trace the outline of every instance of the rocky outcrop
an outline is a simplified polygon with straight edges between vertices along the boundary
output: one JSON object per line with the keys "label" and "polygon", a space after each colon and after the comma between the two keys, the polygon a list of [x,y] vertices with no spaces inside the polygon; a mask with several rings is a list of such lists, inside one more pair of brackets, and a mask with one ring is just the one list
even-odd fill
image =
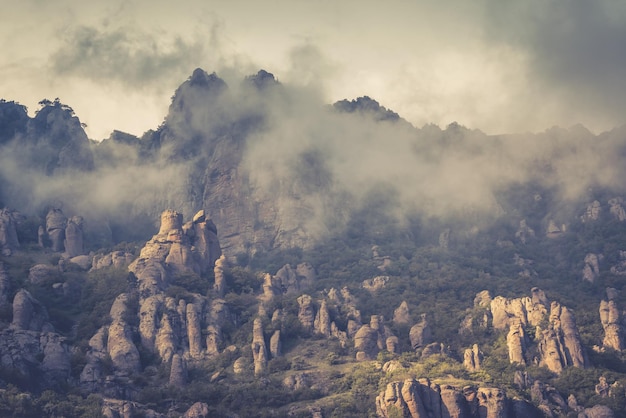
{"label": "rocky outcrop", "polygon": [[209,408],[207,404],[202,402],[196,402],[184,413],[183,418],[210,418],[210,413]]}
{"label": "rocky outcrop", "polygon": [[[621,312],[612,298],[607,298],[610,300],[603,300],[601,301],[599,310],[601,323],[604,331],[603,347],[619,351],[625,349],[624,342],[622,324]],[[612,292],[606,292],[609,294]]]}
{"label": "rocky outcrop", "polygon": [[613,198],[608,200],[610,214],[617,220],[620,222],[626,221],[626,211],[623,206],[623,199],[619,197]]}
{"label": "rocky outcrop", "polygon": [[402,382],[392,382],[387,385],[386,389],[376,397],[376,411],[378,417],[385,418],[398,416],[416,418],[444,418],[448,417],[461,418],[471,418],[480,416],[482,418],[517,418],[538,417],[543,416],[533,405],[524,401],[513,401],[507,398],[505,393],[501,389],[493,388],[467,388],[461,389],[448,385],[440,386],[431,382],[427,379],[407,379]]}
{"label": "rocky outcrop", "polygon": [[65,255],[69,258],[75,257],[84,254],[83,231],[83,218],[79,216],[73,216],[67,220],[67,224],[64,235],[65,239],[64,241]]}
{"label": "rocky outcrop", "polygon": [[203,211],[198,212],[191,223],[183,226],[181,213],[167,209],[161,216],[161,224],[158,234],[152,237],[142,249],[139,258],[130,265],[128,269],[138,277],[141,296],[146,297],[164,290],[167,286],[168,274],[179,274],[187,272],[202,274],[214,269],[214,263],[221,255],[217,241],[216,229],[213,223],[205,217]]}
{"label": "rocky outcrop", "polygon": [[19,218],[19,214],[15,211],[9,210],[8,208],[0,209],[0,254],[6,256],[10,256],[14,251],[20,247],[17,235],[16,228],[17,219]]}
{"label": "rocky outcrop", "polygon": [[92,270],[97,270],[108,267],[119,268],[127,267],[135,258],[133,254],[129,252],[121,251],[114,251],[107,254],[99,255],[95,255],[92,260]]}
{"label": "rocky outcrop", "polygon": [[402,301],[400,305],[394,310],[393,319],[393,323],[397,325],[404,324],[408,324],[410,320],[409,310],[408,305],[406,301]]}
{"label": "rocky outcrop", "polygon": [[253,332],[252,345],[251,343],[254,366],[254,373],[256,377],[266,372],[268,359],[268,353],[263,332],[263,326],[260,318],[255,318],[253,325]]}
{"label": "rocky outcrop", "polygon": [[51,247],[54,252],[63,252],[64,248],[65,235],[65,231],[67,224],[67,219],[60,208],[51,208],[46,216],[46,232],[51,242]]}
{"label": "rocky outcrop", "polygon": [[112,322],[108,329],[107,349],[115,370],[121,373],[129,374],[140,371],[141,367],[139,352],[133,341],[132,334],[132,328],[126,321],[125,316],[129,314],[128,309],[129,294],[123,293],[116,298],[110,310],[110,315]]}
{"label": "rocky outcrop", "polygon": [[226,261],[225,256],[221,255],[215,262],[214,270],[214,289],[216,293],[217,297],[223,297],[225,292],[226,284],[224,272]]}
{"label": "rocky outcrop", "polygon": [[31,296],[29,292],[24,289],[20,289],[16,294],[13,300],[13,320],[11,324],[11,329],[34,331],[45,331],[50,332],[54,330],[48,322],[48,314],[46,309],[41,303]]}
{"label": "rocky outcrop", "polygon": [[314,329],[315,319],[315,309],[312,300],[310,296],[305,294],[305,295],[300,296],[297,300],[299,307],[298,318],[304,330],[308,331],[312,331]]}
{"label": "rocky outcrop", "polygon": [[390,280],[390,276],[377,276],[373,278],[362,281],[362,287],[372,293],[373,293],[385,287]]}
{"label": "rocky outcrop", "polygon": [[429,327],[426,314],[421,314],[421,320],[410,329],[409,336],[412,348],[416,350],[432,342],[432,338],[431,331]]}
{"label": "rocky outcrop", "polygon": [[584,266],[582,272],[582,276],[583,280],[593,283],[598,278],[600,274],[599,263],[603,257],[601,254],[588,253],[585,257],[584,262]]}
{"label": "rocky outcrop", "polygon": [[518,230],[516,231],[515,236],[522,244],[525,244],[535,237],[535,231],[527,225],[526,219],[522,219],[519,224]]}
{"label": "rocky outcrop", "polygon": [[509,354],[509,361],[512,363],[516,363],[524,365],[527,363],[524,357],[527,347],[527,340],[524,329],[521,323],[517,321],[517,323],[511,325],[507,337],[507,343]]}
{"label": "rocky outcrop", "polygon": [[172,357],[170,370],[169,383],[172,387],[181,388],[186,385],[187,381],[187,368],[186,363],[183,357],[178,354],[174,354]]}
{"label": "rocky outcrop", "polygon": [[356,358],[358,361],[371,360],[375,359],[377,355],[381,350],[391,348],[393,351],[397,344],[397,339],[388,327],[384,326],[384,317],[373,314],[369,324],[362,325],[354,336],[354,345],[356,352]]}
{"label": "rocky outcrop", "polygon": [[330,315],[327,304],[326,300],[322,300],[314,320],[314,328],[315,332],[324,336],[328,338],[331,336],[331,322]]}
{"label": "rocky outcrop", "polygon": [[588,204],[584,214],[581,217],[582,222],[587,222],[596,221],[599,219],[602,209],[601,204],[598,200],[594,200],[592,203]]}
{"label": "rocky outcrop", "polygon": [[470,348],[466,349],[464,352],[464,357],[463,364],[466,369],[471,372],[475,372],[480,370],[482,361],[484,357],[477,344],[475,344]]}
{"label": "rocky outcrop", "polygon": [[9,302],[9,298],[11,289],[11,281],[7,271],[3,262],[0,260],[0,307],[6,306]]}
{"label": "rocky outcrop", "polygon": [[586,367],[588,361],[577,330],[574,318],[570,311],[565,307],[556,302],[552,302],[550,312],[548,329],[542,331],[538,347],[540,358],[540,365],[545,366],[553,372],[558,374],[566,367],[572,366],[582,368]]}

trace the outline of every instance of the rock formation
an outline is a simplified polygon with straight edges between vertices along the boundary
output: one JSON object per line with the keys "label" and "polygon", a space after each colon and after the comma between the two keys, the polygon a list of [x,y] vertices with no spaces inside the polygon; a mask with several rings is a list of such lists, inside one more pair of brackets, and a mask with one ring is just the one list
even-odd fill
{"label": "rock formation", "polygon": [[16,230],[16,225],[19,215],[17,212],[9,210],[8,208],[0,209],[0,254],[6,256],[10,256],[12,252],[19,248],[19,243]]}
{"label": "rock formation", "polygon": [[617,220],[620,222],[626,221],[626,211],[623,206],[623,199],[618,197],[607,200],[610,207],[609,210],[610,214]]}
{"label": "rock formation", "polygon": [[51,208],[46,216],[46,231],[51,242],[52,250],[56,252],[61,252],[64,250],[65,230],[67,223],[67,219],[60,208]]}
{"label": "rock formation", "polygon": [[529,240],[535,237],[535,231],[527,225],[526,219],[522,219],[519,224],[519,227],[515,234],[515,236],[522,244],[526,244]]}
{"label": "rock formation", "polygon": [[253,328],[252,350],[254,365],[254,373],[256,377],[264,373],[267,369],[268,353],[263,332],[263,327],[261,319],[257,317],[254,321]]}
{"label": "rock formation", "polygon": [[471,372],[479,371],[481,367],[481,363],[483,359],[483,353],[479,349],[478,345],[474,344],[471,348],[466,349],[464,352],[464,357],[463,364],[466,369]]}
{"label": "rock formation", "polygon": [[531,404],[524,401],[515,401],[509,400],[501,389],[493,388],[467,388],[461,389],[448,385],[440,386],[431,382],[427,379],[407,379],[402,382],[392,382],[387,385],[386,389],[376,397],[376,411],[378,417],[385,418],[399,416],[417,418],[442,418],[446,417],[465,418],[481,417],[488,418],[517,418],[538,417],[542,414]]}
{"label": "rock formation", "polygon": [[623,331],[621,323],[621,313],[616,304],[615,300],[608,298],[608,300],[603,300],[601,301],[599,310],[601,323],[604,331],[603,347],[619,351],[625,349],[624,344]]}
{"label": "rock formation", "polygon": [[586,354],[582,346],[573,316],[569,310],[565,307],[556,302],[552,302],[550,312],[548,329],[542,331],[541,339],[538,346],[540,357],[540,365],[546,366],[553,372],[558,374],[566,367],[571,366],[583,368],[587,366],[587,359]]}
{"label": "rock formation", "polygon": [[416,350],[432,342],[432,338],[430,329],[428,323],[426,314],[421,314],[421,320],[410,329],[409,336],[412,348]]}
{"label": "rock formation", "polygon": [[581,217],[582,222],[586,222],[597,221],[600,216],[602,208],[600,203],[598,200],[594,200],[592,203],[588,204],[585,213]]}
{"label": "rock formation", "polygon": [[601,261],[604,256],[592,253],[588,253],[585,257],[584,262],[584,266],[582,272],[582,279],[592,283],[598,278],[600,273],[599,265],[600,259]]}
{"label": "rock formation", "polygon": [[527,341],[524,329],[521,322],[516,322],[510,326],[508,335],[507,336],[507,344],[509,352],[509,361],[512,363],[526,364],[526,361],[524,357],[526,350],[527,345]]}
{"label": "rock formation", "polygon": [[400,324],[408,324],[410,320],[409,310],[408,305],[406,301],[402,301],[400,305],[394,311],[393,319],[393,323],[397,325]]}
{"label": "rock formation", "polygon": [[299,307],[298,318],[304,330],[308,331],[312,331],[314,329],[315,317],[315,309],[313,305],[312,298],[308,295],[304,295],[300,296],[297,300]]}
{"label": "rock formation", "polygon": [[67,220],[67,224],[64,235],[65,238],[64,243],[65,253],[68,258],[75,257],[84,254],[83,233],[83,218],[79,216],[73,216]]}

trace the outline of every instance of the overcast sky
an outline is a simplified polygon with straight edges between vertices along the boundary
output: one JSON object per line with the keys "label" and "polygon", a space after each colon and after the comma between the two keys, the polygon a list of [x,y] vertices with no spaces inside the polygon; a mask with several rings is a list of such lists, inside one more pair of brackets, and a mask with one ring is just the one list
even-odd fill
{"label": "overcast sky", "polygon": [[282,82],[315,88],[327,103],[368,94],[418,127],[431,122],[443,127],[453,121],[490,133],[540,131],[555,125],[567,127],[580,122],[597,133],[626,123],[626,3],[622,0],[447,0],[380,1],[358,0],[273,0],[259,1],[221,0],[114,0],[85,2],[77,0],[3,0],[0,18],[0,97],[27,105],[32,116],[42,98],[57,98],[74,108],[92,139],[104,139],[114,128],[138,135],[161,124],[174,91],[198,66],[231,81],[263,69],[272,72]]}

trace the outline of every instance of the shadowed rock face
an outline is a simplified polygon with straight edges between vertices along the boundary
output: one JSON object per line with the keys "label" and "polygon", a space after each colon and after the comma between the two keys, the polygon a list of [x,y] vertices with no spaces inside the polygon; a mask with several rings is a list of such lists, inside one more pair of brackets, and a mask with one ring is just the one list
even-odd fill
{"label": "shadowed rock face", "polygon": [[389,383],[384,391],[379,394],[376,399],[377,416],[385,418],[398,416],[416,418],[442,418],[446,417],[463,418],[520,418],[539,417],[544,416],[532,404],[522,401],[525,405],[514,405],[510,407],[514,402],[510,401],[502,389],[492,388],[481,388],[477,389],[469,388],[460,389],[449,385],[440,386],[431,382],[427,379],[408,379],[402,382],[398,381]]}

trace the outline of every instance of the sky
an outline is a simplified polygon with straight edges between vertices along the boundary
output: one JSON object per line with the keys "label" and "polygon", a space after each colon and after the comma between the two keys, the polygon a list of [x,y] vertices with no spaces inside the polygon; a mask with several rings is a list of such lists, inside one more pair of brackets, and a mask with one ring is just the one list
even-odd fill
{"label": "sky", "polygon": [[138,135],[162,123],[174,91],[198,67],[217,74],[228,82],[264,69],[274,74],[280,82],[314,90],[326,103],[368,95],[418,127],[431,123],[444,127],[453,121],[488,133],[539,132],[556,125],[566,127],[580,123],[597,133],[626,123],[626,3],[621,0],[473,0],[391,0],[386,2],[363,0],[267,0],[262,2],[237,0],[114,0],[85,2],[76,0],[0,0],[3,9],[0,18],[0,99],[19,101],[33,116],[40,100],[57,98],[74,109],[92,139],[102,140],[115,129]]}

